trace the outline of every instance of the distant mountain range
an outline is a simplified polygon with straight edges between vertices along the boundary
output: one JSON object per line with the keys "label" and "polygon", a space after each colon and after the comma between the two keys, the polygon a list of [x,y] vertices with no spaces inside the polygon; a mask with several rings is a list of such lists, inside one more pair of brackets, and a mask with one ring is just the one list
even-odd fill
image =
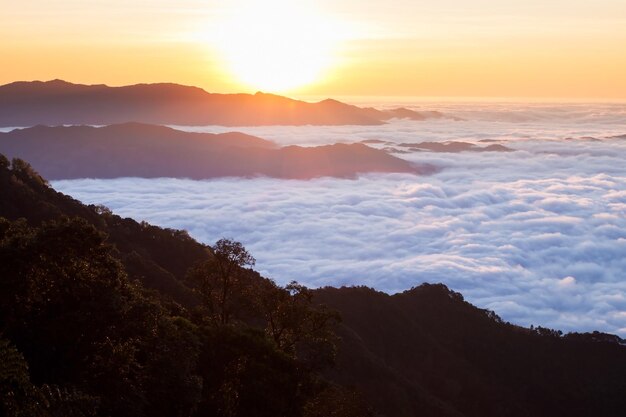
{"label": "distant mountain range", "polygon": [[292,179],[307,179],[324,176],[341,177],[352,177],[359,173],[377,172],[421,174],[431,172],[433,167],[416,165],[363,144],[339,144],[315,147],[290,146],[281,148],[272,142],[242,133],[231,133],[217,134],[185,132],[166,127],[136,123],[126,123],[102,127],[81,126],[59,127],[38,126],[0,133],[0,152],[12,158],[18,157],[32,162],[46,178],[53,179],[136,177],[152,178],[159,177],[171,177],[201,179],[232,176],[237,177],[265,176]]}
{"label": "distant mountain range", "polygon": [[414,111],[404,108],[385,110],[358,107],[330,99],[314,103],[305,102],[271,94],[259,93],[253,94],[213,94],[199,88],[166,83],[158,84],[141,84],[118,87],[74,84],[60,80],[46,81],[16,82],[0,86],[0,127],[27,127],[39,124],[50,125],[104,125],[131,122],[176,125],[212,125],[235,126],[284,125],[380,125],[393,118],[417,120],[448,117],[437,111]]}
{"label": "distant mountain range", "polygon": [[373,139],[369,139],[359,142],[374,146],[384,146],[377,149],[382,149],[389,153],[402,154],[417,152],[456,153],[465,152],[511,152],[515,150],[498,143],[491,144],[486,146],[479,146],[473,143],[457,141],[435,142],[398,143]]}

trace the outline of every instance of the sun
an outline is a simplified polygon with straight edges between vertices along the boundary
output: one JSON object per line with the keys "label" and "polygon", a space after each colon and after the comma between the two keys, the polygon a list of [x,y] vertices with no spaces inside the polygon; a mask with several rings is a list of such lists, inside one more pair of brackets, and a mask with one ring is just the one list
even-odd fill
{"label": "sun", "polygon": [[253,89],[271,92],[286,92],[319,81],[332,64],[333,52],[333,31],[328,20],[313,8],[300,1],[288,1],[272,0],[270,1],[239,1],[228,17],[219,24],[216,38],[218,49],[229,74],[239,83]]}

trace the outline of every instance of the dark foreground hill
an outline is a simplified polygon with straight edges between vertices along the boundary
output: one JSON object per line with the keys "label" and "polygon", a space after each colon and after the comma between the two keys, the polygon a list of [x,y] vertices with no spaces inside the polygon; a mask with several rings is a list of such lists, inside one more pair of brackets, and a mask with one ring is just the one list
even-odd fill
{"label": "dark foreground hill", "polygon": [[[527,329],[502,322],[495,313],[472,306],[443,285],[424,285],[393,296],[362,287],[309,290],[295,284],[281,288],[247,268],[255,263],[243,247],[227,240],[206,248],[183,233],[119,218],[102,207],[86,206],[51,189],[27,163],[0,158],[0,416],[194,416],[288,417],[447,416],[621,417],[626,407],[626,347],[620,337],[599,333],[565,335],[545,328]],[[334,326],[335,316],[329,308],[340,312],[342,322]],[[338,348],[333,368],[334,345]]]}
{"label": "dark foreground hill", "polygon": [[109,240],[116,248],[116,255],[122,262],[131,278],[141,280],[147,287],[156,289],[180,302],[189,304],[195,301],[188,288],[182,284],[185,275],[190,266],[202,259],[205,255],[205,248],[182,231],[161,228],[115,215],[102,206],[86,206],[71,197],[55,191],[27,164],[19,161],[14,162],[10,170],[0,153],[0,216],[12,221],[23,217],[31,226],[40,226],[43,222],[57,219],[62,216],[77,217],[84,219],[101,231],[107,234]]}
{"label": "dark foreground hill", "polygon": [[172,84],[142,84],[119,87],[109,87],[105,85],[86,85],[74,84],[59,80],[44,82],[17,82],[0,86],[0,126],[33,126],[38,124],[53,125],[71,124],[76,125],[108,125],[135,121],[156,124],[244,126],[271,125],[379,125],[392,118],[405,118],[416,120],[446,117],[435,111],[418,112],[402,108],[384,111],[371,108],[361,108],[330,99],[315,103],[310,103],[270,94],[212,94],[199,88]]}
{"label": "dark foreground hill", "polygon": [[0,133],[0,151],[12,158],[16,157],[31,161],[47,179],[138,177],[171,177],[201,179],[232,176],[241,177],[264,176],[293,179],[306,179],[325,176],[342,177],[352,177],[359,173],[378,172],[411,173],[425,173],[431,171],[430,167],[418,167],[406,161],[362,144],[339,144],[315,147],[291,146],[280,148],[273,143],[256,137],[236,132],[219,134],[185,132],[161,126],[132,123],[95,128],[89,126],[53,127],[39,126]]}
{"label": "dark foreground hill", "polygon": [[331,372],[334,380],[360,389],[374,406],[386,416],[544,416],[548,417],[621,416],[626,408],[626,345],[616,336],[600,333],[563,335],[557,331],[543,328],[529,329],[502,322],[494,312],[477,308],[463,300],[462,295],[451,291],[442,284],[424,285],[392,296],[367,288],[325,288],[316,292],[316,299],[339,312],[343,320],[338,331],[341,341],[337,366]]}

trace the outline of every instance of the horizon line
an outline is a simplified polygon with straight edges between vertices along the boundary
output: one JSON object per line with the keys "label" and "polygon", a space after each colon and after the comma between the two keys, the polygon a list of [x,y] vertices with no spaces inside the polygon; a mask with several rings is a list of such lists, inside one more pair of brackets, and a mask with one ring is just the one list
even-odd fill
{"label": "horizon line", "polygon": [[564,104],[626,104],[626,97],[618,98],[590,97],[529,96],[510,96],[504,95],[500,96],[432,95],[408,94],[339,94],[335,95],[321,94],[304,94],[284,92],[256,91],[234,91],[226,92],[209,90],[201,86],[170,81],[142,82],[133,83],[109,84],[105,82],[89,83],[75,82],[60,78],[53,78],[46,80],[37,79],[29,80],[17,80],[6,82],[0,85],[3,86],[21,82],[26,83],[46,83],[58,81],[76,85],[93,86],[103,86],[111,88],[116,88],[140,85],[151,85],[168,84],[201,89],[210,94],[248,94],[253,95],[258,93],[282,96],[303,101],[319,101],[330,98],[337,99],[348,103],[352,99],[364,102],[373,99],[392,101],[434,103],[440,102],[449,103],[493,103]]}

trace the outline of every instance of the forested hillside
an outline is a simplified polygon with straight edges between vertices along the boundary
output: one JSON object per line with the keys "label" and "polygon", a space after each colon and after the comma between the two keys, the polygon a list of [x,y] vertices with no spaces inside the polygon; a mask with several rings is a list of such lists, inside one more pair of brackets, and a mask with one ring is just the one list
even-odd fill
{"label": "forested hillside", "polygon": [[335,313],[313,303],[311,291],[295,283],[283,288],[249,270],[255,260],[239,243],[225,239],[208,248],[197,243],[182,232],[166,230],[114,216],[102,207],[87,207],[50,189],[42,178],[25,162],[16,160],[11,165],[3,156],[0,161],[0,359],[0,397],[4,416],[319,416],[319,404],[346,412],[340,415],[361,415],[366,406],[355,393],[326,381],[318,372],[334,363],[335,339],[331,329],[337,318]]}
{"label": "forested hillside", "polygon": [[0,416],[313,416],[317,417],[402,416],[623,416],[626,405],[626,347],[620,337],[599,333],[561,335],[558,331],[539,327],[527,329],[504,322],[493,312],[476,308],[445,286],[425,284],[393,296],[364,287],[308,289],[294,282],[282,288],[254,271],[255,258],[238,242],[225,238],[210,246],[199,244],[182,231],[164,229],[117,216],[104,207],[88,206],[53,190],[25,161],[0,158]]}
{"label": "forested hillside", "polygon": [[529,329],[503,322],[494,312],[477,308],[465,301],[462,295],[450,290],[441,284],[424,284],[402,293],[390,295],[364,287],[348,288],[326,288],[316,292],[316,299],[339,311],[343,320],[338,331],[341,340],[337,366],[331,371],[333,380],[359,388],[377,409],[389,416],[570,416],[622,416],[626,407],[626,347],[620,337],[602,333],[572,333],[564,335],[560,331],[539,327]]}

